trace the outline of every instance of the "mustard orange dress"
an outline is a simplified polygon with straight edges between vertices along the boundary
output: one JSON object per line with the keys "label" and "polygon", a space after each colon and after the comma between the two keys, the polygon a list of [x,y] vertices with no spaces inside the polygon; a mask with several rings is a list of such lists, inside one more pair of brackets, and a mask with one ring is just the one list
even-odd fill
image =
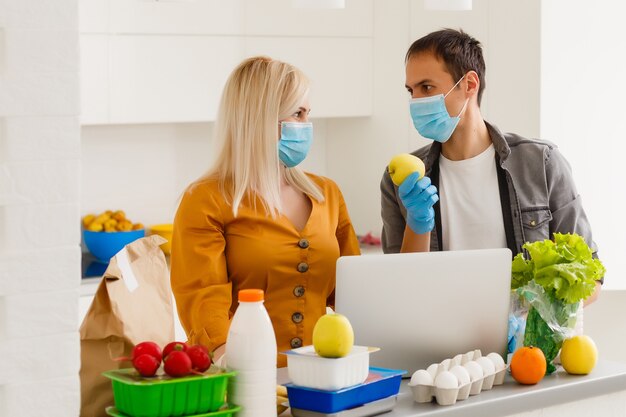
{"label": "mustard orange dress", "polygon": [[[260,201],[256,202],[257,210],[246,199],[239,209],[237,217],[233,216],[232,208],[223,197],[216,180],[209,179],[196,182],[184,194],[175,218],[171,257],[171,283],[180,319],[191,343],[200,343],[212,350],[225,343],[230,321],[238,305],[237,294],[240,289],[259,288],[265,291],[265,304],[274,328],[279,352],[311,344],[312,331],[317,319],[326,312],[326,306],[334,306],[335,270],[336,261],[339,256],[360,254],[357,238],[350,220],[342,194],[334,182],[326,178],[308,174],[323,191],[326,200],[320,203],[313,199],[310,217],[302,231],[298,231],[285,216],[272,217],[266,213]],[[286,366],[286,356],[278,354],[278,366]]]}

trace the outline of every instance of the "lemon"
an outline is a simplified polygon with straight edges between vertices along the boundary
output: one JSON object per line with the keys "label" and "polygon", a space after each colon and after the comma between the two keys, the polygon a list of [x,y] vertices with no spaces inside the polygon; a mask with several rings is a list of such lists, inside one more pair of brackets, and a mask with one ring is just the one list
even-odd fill
{"label": "lemon", "polygon": [[597,348],[594,342],[589,336],[583,335],[580,335],[564,340],[560,354],[561,364],[568,374],[585,375],[591,372],[597,363],[598,353]]}
{"label": "lemon", "polygon": [[314,327],[312,337],[313,345],[317,354],[322,357],[331,358],[339,358],[348,355],[352,349],[354,342],[354,335],[352,327],[348,319],[344,316],[340,314],[332,313],[320,317]]}
{"label": "lemon", "polygon": [[388,167],[388,171],[394,184],[398,186],[413,172],[419,172],[419,180],[425,175],[425,165],[421,159],[409,153],[402,153],[393,157],[390,162]]}

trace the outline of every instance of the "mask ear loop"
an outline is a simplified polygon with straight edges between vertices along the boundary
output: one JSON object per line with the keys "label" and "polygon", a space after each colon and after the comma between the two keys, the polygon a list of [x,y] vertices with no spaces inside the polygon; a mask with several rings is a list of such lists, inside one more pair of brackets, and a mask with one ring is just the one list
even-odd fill
{"label": "mask ear loop", "polygon": [[455,117],[460,118],[461,114],[464,112],[466,108],[468,103],[469,103],[469,98],[465,101],[464,105],[459,113],[459,114]]}
{"label": "mask ear loop", "polygon": [[[444,95],[444,99],[448,96],[453,89],[464,79],[465,75],[463,75],[451,89]],[[461,115],[465,110],[469,102],[469,98],[465,101],[464,105],[459,113],[456,117],[460,117]]]}
{"label": "mask ear loop", "polygon": [[452,90],[464,79],[465,75],[463,75],[451,89],[444,95],[444,99],[449,95]]}

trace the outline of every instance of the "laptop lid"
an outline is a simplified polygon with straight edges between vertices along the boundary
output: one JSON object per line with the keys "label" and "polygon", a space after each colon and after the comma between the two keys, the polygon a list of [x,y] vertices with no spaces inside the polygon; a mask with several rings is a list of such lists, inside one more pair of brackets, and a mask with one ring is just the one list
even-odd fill
{"label": "laptop lid", "polygon": [[336,311],[348,317],[353,327],[356,345],[380,347],[381,351],[371,354],[370,366],[407,370],[410,376],[416,369],[426,369],[429,365],[478,348],[485,355],[496,351],[506,358],[512,253],[508,248],[472,250],[340,257],[337,262],[336,281]]}

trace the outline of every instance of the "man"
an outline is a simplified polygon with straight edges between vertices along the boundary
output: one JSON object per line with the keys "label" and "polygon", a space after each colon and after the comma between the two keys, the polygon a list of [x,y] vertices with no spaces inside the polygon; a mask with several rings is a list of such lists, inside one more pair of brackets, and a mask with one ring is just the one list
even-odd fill
{"label": "man", "polygon": [[[591,229],[573,180],[569,165],[553,143],[501,132],[482,118],[480,104],[485,85],[485,66],[480,42],[461,31],[445,29],[420,38],[411,45],[406,56],[406,87],[411,96],[410,111],[414,124],[421,136],[434,142],[414,152],[425,163],[426,176],[418,181],[417,174],[412,174],[398,187],[394,186],[388,173],[384,174],[381,183],[383,228],[382,241],[384,253],[509,247],[514,255],[520,252],[524,243],[551,238],[554,232],[577,233],[585,238],[595,255],[597,250],[592,238]],[[601,283],[597,282],[595,293],[585,301],[590,304],[597,297]]]}

